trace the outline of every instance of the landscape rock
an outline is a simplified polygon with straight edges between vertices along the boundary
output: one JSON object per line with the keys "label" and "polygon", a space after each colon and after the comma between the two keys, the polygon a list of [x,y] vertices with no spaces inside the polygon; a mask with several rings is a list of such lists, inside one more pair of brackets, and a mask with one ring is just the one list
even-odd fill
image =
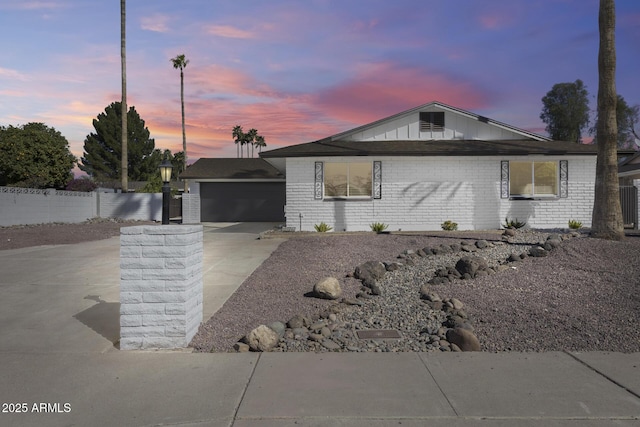
{"label": "landscape rock", "polygon": [[317,282],[314,287],[313,291],[316,296],[320,298],[332,300],[338,299],[342,294],[342,290],[339,282],[336,278],[330,277],[326,277]]}
{"label": "landscape rock", "polygon": [[[371,287],[376,284],[377,281],[383,278],[387,270],[385,266],[382,262],[376,261],[368,261],[356,267],[354,274],[354,277],[361,280],[365,286]],[[379,293],[373,293],[378,295]]]}
{"label": "landscape rock", "polygon": [[549,252],[542,247],[538,246],[535,246],[529,249],[529,256],[534,257],[544,257],[548,256]]}
{"label": "landscape rock", "polygon": [[252,351],[266,352],[271,350],[273,348],[278,344],[279,338],[278,334],[272,329],[265,325],[261,325],[251,331],[247,336],[248,345]]}
{"label": "landscape rock", "polygon": [[480,351],[481,347],[479,341],[475,335],[471,332],[460,327],[448,330],[446,336],[448,341],[452,346],[455,345],[462,351]]}
{"label": "landscape rock", "polygon": [[278,334],[279,338],[283,338],[286,329],[286,325],[281,322],[277,321],[267,325]]}
{"label": "landscape rock", "polygon": [[488,268],[488,263],[484,258],[476,256],[465,256],[458,260],[456,264],[455,268],[462,276],[469,275],[472,279],[478,270],[483,270]]}
{"label": "landscape rock", "polygon": [[234,344],[233,348],[235,351],[240,353],[245,352],[249,352],[250,348],[249,345],[241,342],[238,342]]}

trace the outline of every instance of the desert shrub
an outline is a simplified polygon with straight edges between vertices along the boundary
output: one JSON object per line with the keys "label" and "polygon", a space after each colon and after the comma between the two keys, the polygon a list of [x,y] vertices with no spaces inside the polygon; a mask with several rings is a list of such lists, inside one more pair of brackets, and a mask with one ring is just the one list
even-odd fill
{"label": "desert shrub", "polygon": [[571,219],[568,223],[569,228],[572,229],[576,230],[582,228],[582,222],[580,221]]}
{"label": "desert shrub", "polygon": [[377,233],[381,233],[382,232],[388,228],[388,225],[383,223],[376,222],[371,224],[370,225],[371,230]]}
{"label": "desert shrub", "polygon": [[446,231],[454,231],[458,229],[458,225],[457,223],[450,220],[447,220],[441,224],[441,228]]}
{"label": "desert shrub", "polygon": [[315,224],[314,227],[317,232],[327,232],[332,230],[332,227],[327,224],[323,222],[319,223],[321,224]]}
{"label": "desert shrub", "polygon": [[507,218],[509,217],[505,217],[505,222],[502,226],[504,227],[502,228],[509,228],[518,229],[523,227],[526,226],[526,221],[519,221],[518,218],[512,219]]}

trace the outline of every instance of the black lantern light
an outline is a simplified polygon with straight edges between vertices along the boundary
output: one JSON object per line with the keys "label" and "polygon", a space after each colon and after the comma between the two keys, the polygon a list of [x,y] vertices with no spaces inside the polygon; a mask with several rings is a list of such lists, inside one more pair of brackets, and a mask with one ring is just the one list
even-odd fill
{"label": "black lantern light", "polygon": [[169,183],[171,179],[172,171],[173,167],[169,160],[165,159],[159,166],[161,177],[163,183],[162,192],[163,196],[162,201],[162,224],[165,225],[170,223],[169,219],[170,203],[170,188]]}

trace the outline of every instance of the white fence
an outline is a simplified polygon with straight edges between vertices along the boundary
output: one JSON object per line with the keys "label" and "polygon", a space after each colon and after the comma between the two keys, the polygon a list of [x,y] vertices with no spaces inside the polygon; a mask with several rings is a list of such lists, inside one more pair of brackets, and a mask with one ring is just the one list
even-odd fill
{"label": "white fence", "polygon": [[95,217],[161,221],[162,212],[162,193],[109,193],[61,191],[53,189],[35,189],[12,187],[0,187],[0,226],[23,225],[59,222],[70,223],[77,223]]}

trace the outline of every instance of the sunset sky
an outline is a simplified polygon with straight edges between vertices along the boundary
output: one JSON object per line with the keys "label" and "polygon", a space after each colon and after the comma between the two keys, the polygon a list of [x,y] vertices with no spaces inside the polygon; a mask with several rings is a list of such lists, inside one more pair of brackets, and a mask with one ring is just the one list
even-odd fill
{"label": "sunset sky", "polygon": [[[186,130],[189,160],[205,157],[237,157],[231,134],[234,125],[257,129],[266,139],[268,149],[315,140],[436,100],[534,132],[546,134],[540,118],[541,99],[554,84],[582,79],[590,92],[590,107],[595,110],[597,90],[598,0],[392,0],[180,0],[128,0],[127,5],[127,53],[128,101],[146,122],[158,149],[182,150],[179,71],[174,69],[169,59],[183,52],[190,61],[185,71]],[[0,126],[19,125],[35,121],[54,127],[68,139],[72,152],[80,158],[85,137],[93,130],[92,121],[109,103],[120,100],[120,1],[73,0],[0,0]],[[617,89],[630,105],[640,104],[640,0],[617,0]]]}

